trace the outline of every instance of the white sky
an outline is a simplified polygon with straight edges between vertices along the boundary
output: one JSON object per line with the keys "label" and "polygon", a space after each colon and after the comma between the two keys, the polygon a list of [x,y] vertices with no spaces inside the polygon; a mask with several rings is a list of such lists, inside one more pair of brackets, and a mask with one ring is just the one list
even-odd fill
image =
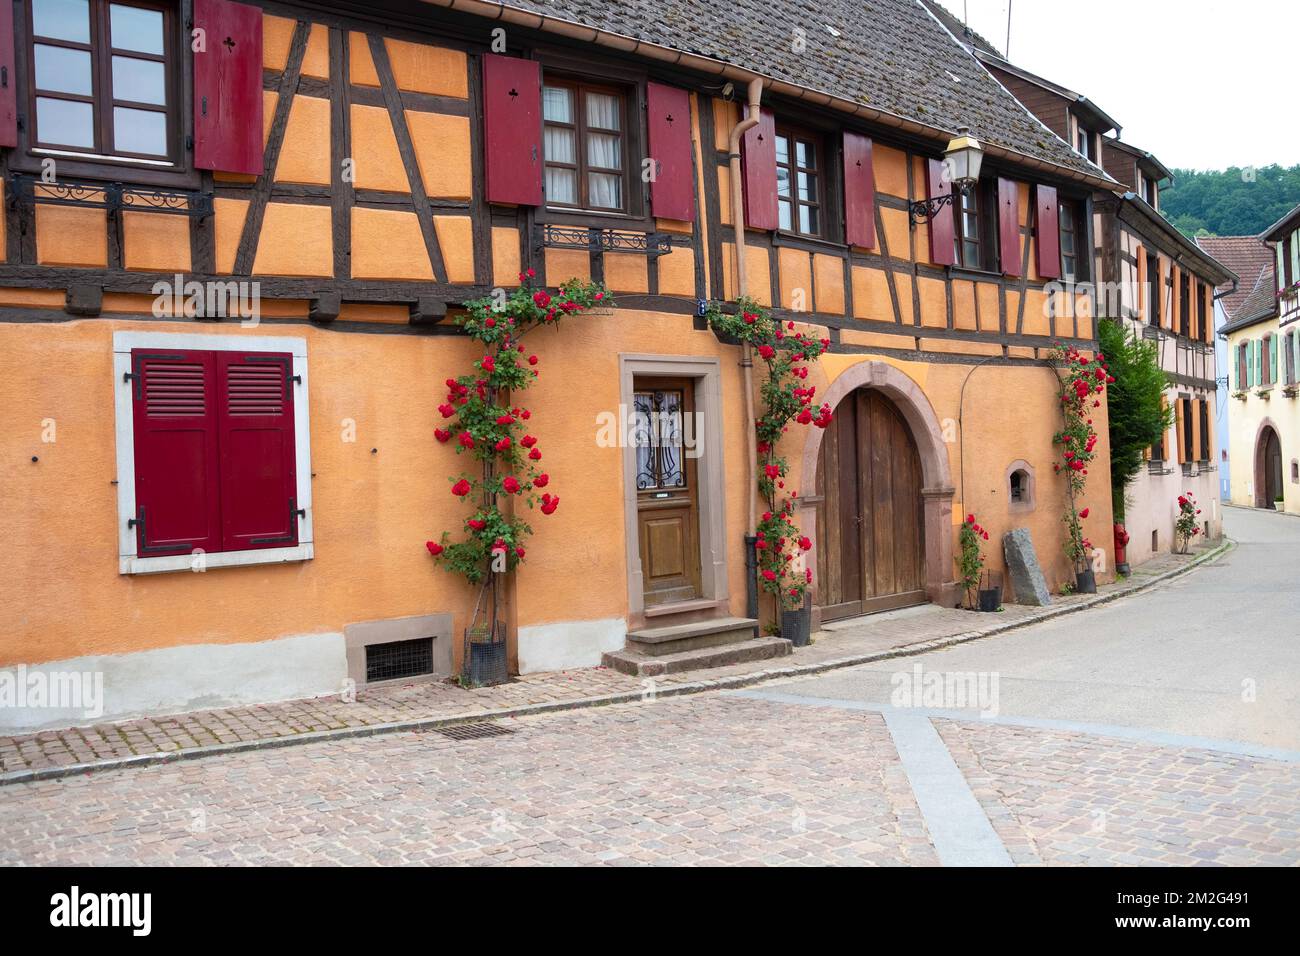
{"label": "white sky", "polygon": [[1300,163],[1300,100],[1300,0],[954,0],[939,0],[960,19],[967,10],[971,27],[1004,53],[1007,40],[1007,9],[1011,7],[1010,62],[1088,97],[1122,126],[1122,139],[1153,153],[1169,168],[1220,169],[1235,166]]}

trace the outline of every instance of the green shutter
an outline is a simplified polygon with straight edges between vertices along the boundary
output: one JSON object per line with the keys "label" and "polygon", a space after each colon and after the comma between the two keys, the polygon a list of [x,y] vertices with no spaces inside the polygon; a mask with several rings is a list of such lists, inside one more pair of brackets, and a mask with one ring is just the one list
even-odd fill
{"label": "green shutter", "polygon": [[1256,387],[1262,382],[1261,371],[1261,356],[1262,352],[1260,340],[1251,340],[1251,378],[1250,387]]}

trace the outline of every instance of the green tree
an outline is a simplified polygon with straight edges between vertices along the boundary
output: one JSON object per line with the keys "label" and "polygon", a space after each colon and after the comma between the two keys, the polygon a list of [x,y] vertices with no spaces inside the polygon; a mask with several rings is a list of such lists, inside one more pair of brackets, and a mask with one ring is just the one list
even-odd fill
{"label": "green tree", "polygon": [[1300,165],[1285,167],[1274,164],[1258,168],[1234,167],[1221,171],[1174,170],[1174,183],[1162,190],[1160,198],[1162,212],[1183,233],[1193,237],[1203,229],[1213,235],[1257,235],[1300,203]]}
{"label": "green tree", "polygon": [[1156,342],[1142,339],[1113,320],[1103,320],[1099,327],[1099,343],[1114,381],[1109,388],[1108,406],[1113,506],[1116,521],[1122,521],[1125,513],[1125,490],[1144,465],[1144,450],[1157,443],[1173,422],[1173,411],[1161,402],[1167,383],[1166,373],[1160,366]]}

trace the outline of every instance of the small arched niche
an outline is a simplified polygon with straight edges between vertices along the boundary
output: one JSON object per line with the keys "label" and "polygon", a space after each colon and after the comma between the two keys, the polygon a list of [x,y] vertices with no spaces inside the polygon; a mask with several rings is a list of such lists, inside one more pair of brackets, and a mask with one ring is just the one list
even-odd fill
{"label": "small arched niche", "polygon": [[1024,460],[1016,460],[1010,464],[1006,470],[1004,484],[1008,505],[1008,510],[1012,513],[1022,513],[1036,510],[1036,481],[1033,467]]}

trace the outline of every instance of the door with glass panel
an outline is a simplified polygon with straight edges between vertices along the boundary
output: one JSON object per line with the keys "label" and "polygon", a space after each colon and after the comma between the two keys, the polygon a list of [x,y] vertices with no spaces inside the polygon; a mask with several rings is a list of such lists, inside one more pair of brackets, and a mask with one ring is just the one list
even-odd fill
{"label": "door with glass panel", "polygon": [[636,478],[639,549],[643,575],[645,607],[692,600],[700,595],[700,552],[698,522],[698,493],[696,461],[689,450],[689,422],[693,420],[694,406],[693,385],[690,380],[637,378],[634,384],[634,407],[632,411],[632,432],[636,455]]}

